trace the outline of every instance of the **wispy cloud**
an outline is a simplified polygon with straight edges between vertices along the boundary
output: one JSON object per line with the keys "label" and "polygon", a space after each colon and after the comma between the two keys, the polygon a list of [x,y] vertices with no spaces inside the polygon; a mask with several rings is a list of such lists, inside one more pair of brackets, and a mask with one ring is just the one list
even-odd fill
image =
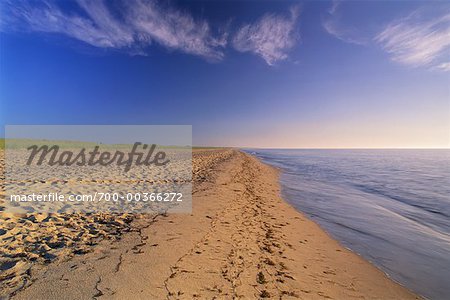
{"label": "wispy cloud", "polygon": [[227,42],[225,34],[217,37],[213,36],[209,24],[205,21],[195,21],[192,16],[169,7],[159,6],[153,1],[137,1],[137,3],[130,5],[131,9],[127,15],[127,20],[141,37],[147,37],[157,42],[166,47],[174,49],[179,49],[187,53],[215,59],[220,59],[224,56],[221,48],[225,46]]}
{"label": "wispy cloud", "polygon": [[[113,2],[102,0],[77,0],[73,2],[60,2],[53,0],[34,1],[20,0],[6,0],[2,5],[2,11],[0,21],[0,31],[8,31],[37,32],[63,35],[83,42],[98,48],[116,49],[136,55],[145,55],[149,53],[149,45],[158,44],[168,49],[199,56],[208,60],[217,61],[222,60],[224,56],[224,49],[228,46],[229,36],[232,35],[232,47],[241,52],[251,52],[260,56],[270,65],[287,58],[288,52],[295,44],[299,37],[295,29],[299,14],[299,7],[292,7],[288,15],[266,14],[254,23],[240,26],[234,34],[230,34],[229,26],[213,30],[207,20],[195,18],[187,12],[178,9],[168,3],[157,0],[121,0]],[[69,3],[70,9],[66,8]]]}
{"label": "wispy cloud", "polygon": [[299,15],[299,11],[298,7],[292,7],[288,16],[272,14],[266,14],[253,24],[247,24],[239,28],[232,41],[235,49],[241,52],[251,52],[263,58],[268,65],[273,65],[277,62],[286,59],[288,56],[287,52],[294,46],[299,37],[295,29]]}
{"label": "wispy cloud", "polygon": [[343,18],[340,9],[342,1],[337,0],[333,0],[331,8],[328,11],[327,15],[322,18],[322,25],[326,32],[338,39],[345,42],[359,45],[363,45],[367,44],[367,38],[363,37],[357,30],[357,29],[345,24],[342,20]]}
{"label": "wispy cloud", "polygon": [[214,60],[220,60],[223,56],[223,48],[226,44],[226,34],[214,35],[208,23],[204,20],[196,20],[190,14],[178,10],[168,5],[152,0],[130,0],[121,2],[119,10],[113,11],[101,0],[77,0],[78,10],[65,11],[54,1],[40,3],[15,0],[3,3],[1,30],[13,30],[32,31],[62,34],[89,44],[95,47],[120,49],[135,54],[146,54],[145,50],[153,41],[169,49],[176,50]]}
{"label": "wispy cloud", "polygon": [[434,69],[438,69],[446,71],[450,71],[450,9],[434,17],[426,16],[422,10],[418,10],[408,16],[392,22],[385,27],[374,39],[385,51],[391,55],[392,60],[407,65],[415,67],[424,66]]}
{"label": "wispy cloud", "polygon": [[436,66],[435,65],[435,69],[445,71],[450,71],[450,62],[444,62],[446,63],[441,63]]}
{"label": "wispy cloud", "polygon": [[345,27],[337,20],[339,19],[328,18],[330,19],[325,19],[321,22],[323,27],[328,33],[336,38],[345,42],[360,45],[365,45],[366,41],[363,39],[356,37],[356,33],[354,29]]}
{"label": "wispy cloud", "polygon": [[[133,42],[133,38],[132,33],[123,29],[113,21],[106,11],[103,11],[104,23],[96,24],[95,20],[74,14],[70,15],[65,13],[61,10],[53,2],[33,2],[33,5],[24,1],[9,1],[3,4],[2,20],[2,30],[31,31],[54,33],[60,33],[79,40],[83,41],[96,47],[112,47],[117,48],[129,45]],[[95,6],[99,9],[103,7],[102,2],[94,2]],[[108,22],[108,26],[104,27],[106,22]]]}

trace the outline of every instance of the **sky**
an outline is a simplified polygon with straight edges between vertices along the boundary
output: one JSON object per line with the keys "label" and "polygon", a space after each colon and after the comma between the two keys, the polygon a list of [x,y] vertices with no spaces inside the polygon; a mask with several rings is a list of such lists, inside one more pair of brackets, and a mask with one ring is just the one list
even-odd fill
{"label": "sky", "polygon": [[8,124],[79,124],[192,125],[194,145],[281,148],[450,148],[450,3],[445,1],[193,1],[115,0],[37,1],[5,0],[0,5],[0,121],[2,128]]}

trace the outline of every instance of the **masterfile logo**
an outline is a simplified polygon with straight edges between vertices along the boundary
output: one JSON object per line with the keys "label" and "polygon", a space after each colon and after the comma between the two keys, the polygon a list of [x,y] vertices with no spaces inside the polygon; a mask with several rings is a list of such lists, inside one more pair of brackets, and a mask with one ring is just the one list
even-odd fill
{"label": "masterfile logo", "polygon": [[[28,166],[34,163],[37,165],[42,165],[45,159],[49,156],[47,161],[48,165],[70,166],[74,165],[79,166],[93,166],[97,165],[104,166],[108,166],[115,163],[119,166],[124,166],[124,171],[128,172],[131,168],[133,164],[139,166],[143,165],[148,166],[152,165],[159,166],[165,166],[170,160],[166,158],[167,154],[163,151],[156,151],[157,145],[153,143],[151,146],[139,142],[135,142],[132,147],[131,151],[127,153],[118,150],[114,152],[108,151],[100,151],[100,146],[95,146],[90,152],[88,148],[83,148],[77,153],[67,150],[60,152],[60,147],[57,145],[50,146],[46,145],[39,146],[34,144],[26,149],[30,151],[29,157],[26,163]],[[145,152],[139,151],[140,147]]]}
{"label": "masterfile logo", "polygon": [[151,125],[128,126],[111,125],[61,125],[15,125],[6,127],[5,158],[6,205],[8,211],[21,213],[40,212],[72,213],[77,212],[127,212],[131,213],[160,212],[191,212],[192,144],[192,126],[176,125],[155,126]]}

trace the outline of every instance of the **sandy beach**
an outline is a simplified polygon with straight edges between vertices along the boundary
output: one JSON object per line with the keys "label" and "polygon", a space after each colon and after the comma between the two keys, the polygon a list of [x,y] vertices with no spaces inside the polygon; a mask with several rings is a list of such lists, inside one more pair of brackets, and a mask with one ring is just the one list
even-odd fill
{"label": "sandy beach", "polygon": [[389,279],[385,274],[329,237],[320,227],[290,206],[281,198],[277,170],[240,151],[227,149],[223,150],[196,150],[193,154],[193,214],[116,215],[63,215],[59,216],[1,215],[0,242],[1,259],[0,294],[2,298],[25,299],[255,299],[261,298],[292,299],[342,299],[357,298],[380,299],[418,299],[415,295]]}
{"label": "sandy beach", "polygon": [[385,1],[297,0],[237,1],[90,0],[2,0],[0,10],[0,300],[19,299],[171,299],[450,299],[450,59],[450,1]]}

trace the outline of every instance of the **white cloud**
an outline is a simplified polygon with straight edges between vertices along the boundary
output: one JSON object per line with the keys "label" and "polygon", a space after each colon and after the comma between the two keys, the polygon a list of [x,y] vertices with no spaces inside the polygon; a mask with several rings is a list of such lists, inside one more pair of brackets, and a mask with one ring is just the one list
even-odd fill
{"label": "white cloud", "polygon": [[340,8],[342,1],[337,0],[333,0],[331,8],[328,10],[328,14],[322,18],[322,25],[326,32],[338,39],[345,42],[359,45],[363,45],[367,44],[367,39],[362,36],[356,29],[348,25],[344,25],[342,21],[342,15],[340,11]]}
{"label": "white cloud", "polygon": [[294,46],[298,38],[298,35],[295,30],[295,26],[299,15],[299,11],[297,7],[293,7],[290,11],[290,15],[286,16],[271,14],[267,14],[263,16],[255,23],[242,26],[233,37],[233,45],[235,49],[241,52],[251,52],[262,57],[268,65],[273,65],[278,61],[286,59],[288,56],[287,52]]}
{"label": "white cloud", "polygon": [[450,71],[450,62],[443,62],[445,63],[441,63],[435,67],[438,70],[446,71]]}
{"label": "white cloud", "polygon": [[323,27],[328,33],[336,38],[345,42],[360,45],[365,45],[366,41],[363,39],[356,37],[356,33],[354,29],[350,28],[346,28],[337,20],[339,19],[328,18],[330,19],[325,19],[321,22]]}
{"label": "white cloud", "polygon": [[341,3],[341,0],[332,0],[332,5],[330,9],[328,10],[329,14],[335,14],[337,11]]}
{"label": "white cloud", "polygon": [[[0,25],[0,31],[15,31],[38,32],[63,35],[83,42],[95,47],[102,48],[116,49],[133,54],[146,55],[151,44],[158,44],[170,50],[174,50],[202,57],[208,60],[218,61],[224,58],[224,49],[228,46],[230,24],[214,31],[206,20],[195,18],[188,13],[175,8],[166,2],[155,0],[122,0],[118,2],[109,2],[105,0],[75,0],[70,10],[60,2],[53,0],[45,0],[41,2],[33,2],[25,0],[5,0],[2,6]],[[287,58],[288,52],[295,44],[299,36],[295,29],[299,13],[298,7],[292,7],[289,15],[265,14],[256,23],[248,24],[238,28],[237,32],[233,36],[233,47],[240,52],[252,52],[260,56],[270,65]]]}
{"label": "white cloud", "polygon": [[407,65],[415,67],[422,66],[426,66],[435,69],[440,69],[446,71],[450,71],[450,64],[448,61],[450,57],[450,12],[427,18],[426,19],[422,11],[417,11],[404,18],[392,22],[373,39],[391,56],[392,60]]}
{"label": "white cloud", "polygon": [[121,3],[120,14],[114,14],[105,4],[102,0],[91,1],[87,0],[77,0],[80,10],[77,14],[63,11],[55,2],[33,3],[32,6],[29,2],[14,0],[3,4],[6,11],[2,12],[1,30],[23,30],[62,34],[100,48],[112,48],[126,50],[135,53],[145,54],[144,49],[153,42],[159,43],[166,48],[200,56],[209,59],[218,60],[223,57],[222,49],[226,44],[226,34],[215,37],[211,31],[208,23],[203,20],[196,20],[187,13],[179,11],[167,5],[161,4],[155,0],[129,0]]}
{"label": "white cloud", "polygon": [[[105,28],[100,24],[96,24],[94,20],[76,15],[69,15],[60,10],[55,4],[48,2],[36,3],[35,7],[26,2],[16,1],[6,2],[4,6],[7,10],[2,12],[2,30],[18,30],[33,31],[53,33],[61,33],[76,39],[80,40],[97,47],[123,47],[132,42],[132,37],[129,32],[124,32],[115,24],[109,28]],[[102,6],[101,2],[93,2],[98,6]]]}
{"label": "white cloud", "polygon": [[154,1],[138,1],[130,6],[130,10],[126,17],[129,24],[143,37],[151,39],[168,48],[175,49],[180,49],[184,52],[214,59],[221,59],[223,56],[222,47],[226,46],[226,40],[223,35],[220,37],[214,37],[211,33],[209,24],[205,21],[196,21],[189,15],[169,7],[158,6]]}

